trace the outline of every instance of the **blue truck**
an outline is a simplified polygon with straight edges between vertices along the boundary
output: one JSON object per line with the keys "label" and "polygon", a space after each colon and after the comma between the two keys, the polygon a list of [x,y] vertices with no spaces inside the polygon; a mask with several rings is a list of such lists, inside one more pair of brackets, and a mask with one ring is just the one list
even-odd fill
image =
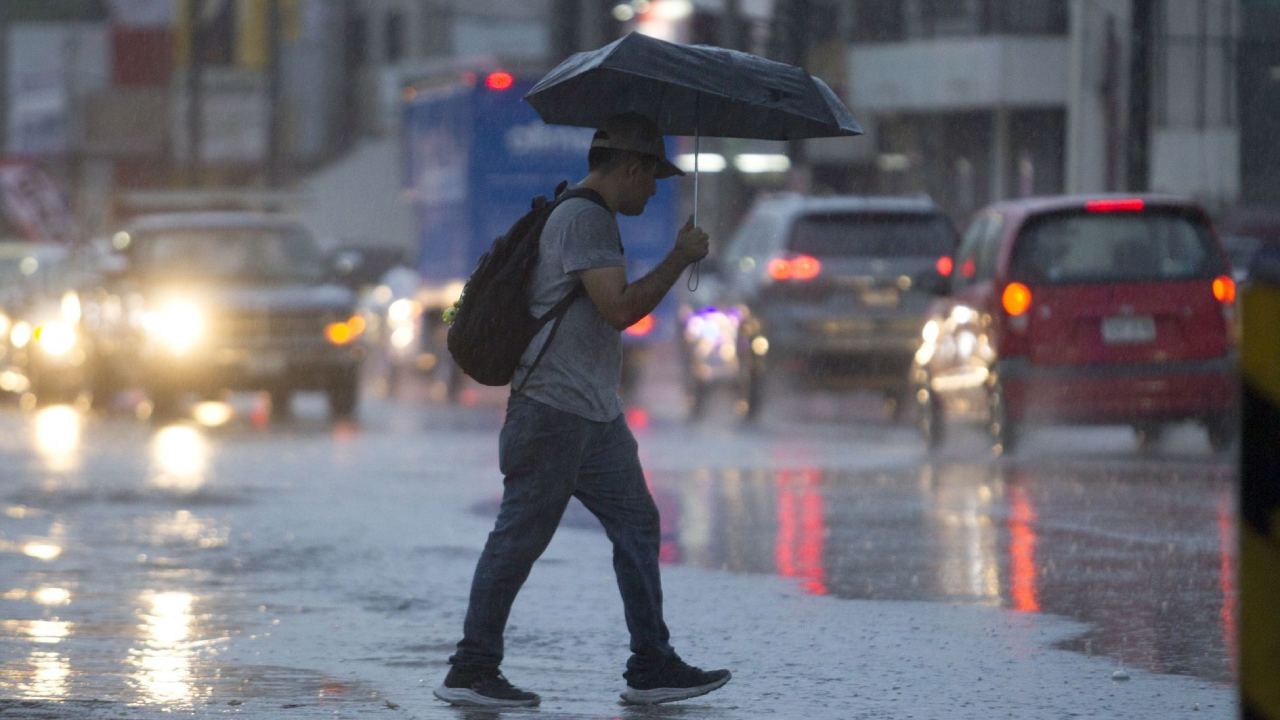
{"label": "blue truck", "polygon": [[[534,196],[551,196],[560,181],[576,182],[586,175],[591,129],[544,124],[523,97],[535,80],[498,71],[483,73],[466,73],[407,86],[403,93],[402,120],[404,169],[403,187],[413,206],[417,236],[416,268],[422,280],[412,315],[416,318],[419,352],[415,365],[444,379],[453,400],[465,382],[449,361],[441,312],[455,301],[481,254],[527,210]],[[677,188],[674,183],[662,183],[642,217],[618,217],[631,279],[639,277],[656,265],[670,248],[679,225]],[[623,397],[635,387],[644,358],[653,344],[672,340],[676,323],[675,303],[669,299],[624,333]]]}

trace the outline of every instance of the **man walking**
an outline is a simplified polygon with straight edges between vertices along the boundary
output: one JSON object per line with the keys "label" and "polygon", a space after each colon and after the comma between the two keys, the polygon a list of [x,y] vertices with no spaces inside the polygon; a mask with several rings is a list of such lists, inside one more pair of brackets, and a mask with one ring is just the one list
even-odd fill
{"label": "man walking", "polygon": [[501,509],[475,571],[462,639],[450,661],[452,668],[434,695],[450,704],[495,707],[538,705],[540,696],[513,686],[498,670],[504,653],[503,634],[513,600],[551,538],[571,497],[576,497],[601,521],[613,546],[613,562],[631,640],[623,700],[635,703],[660,703],[696,697],[721,687],[731,678],[728,670],[703,671],[682,661],[671,646],[663,616],[659,564],[659,514],[644,480],[635,440],[625,422],[618,391],[621,374],[621,331],[651,312],[688,266],[708,254],[708,236],[690,220],[678,233],[672,250],[650,273],[633,282],[628,282],[616,214],[641,215],[659,179],[684,174],[667,160],[661,136],[652,122],[637,113],[610,118],[594,135],[588,158],[588,174],[577,188],[597,194],[593,199],[576,197],[565,200],[552,212],[541,235],[539,260],[530,283],[530,312],[541,316],[581,283],[586,293],[570,305],[551,344],[532,374],[528,370],[551,332],[549,323],[527,348],[511,385],[521,390],[511,395],[500,437],[499,460],[505,479]]}

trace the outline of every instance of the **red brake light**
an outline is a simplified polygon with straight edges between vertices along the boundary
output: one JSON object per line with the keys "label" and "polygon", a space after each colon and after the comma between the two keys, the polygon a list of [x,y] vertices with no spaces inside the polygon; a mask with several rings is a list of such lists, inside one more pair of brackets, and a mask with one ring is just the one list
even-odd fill
{"label": "red brake light", "polygon": [[1142,212],[1145,208],[1145,201],[1140,198],[1128,198],[1124,199],[1115,199],[1086,201],[1085,208],[1087,212],[1096,213],[1125,212]]}
{"label": "red brake light", "polygon": [[1234,303],[1236,296],[1236,285],[1233,279],[1226,275],[1222,275],[1215,278],[1212,282],[1212,289],[1214,297],[1222,304],[1227,305]]}
{"label": "red brake light", "polygon": [[652,314],[648,314],[627,328],[625,332],[630,335],[637,337],[642,337],[648,335],[653,329],[655,325],[655,321]]}
{"label": "red brake light", "polygon": [[942,256],[936,262],[935,267],[938,273],[943,277],[949,277],[953,271],[954,267],[954,260],[949,256]]}
{"label": "red brake light", "polygon": [[1030,289],[1022,283],[1014,282],[1006,286],[1001,298],[1003,308],[1010,317],[1017,317],[1025,313],[1031,305],[1032,297]]}
{"label": "red brake light", "polygon": [[512,87],[514,83],[514,77],[509,73],[501,71],[497,71],[489,74],[486,78],[485,85],[492,90],[506,90]]}
{"label": "red brake light", "polygon": [[783,258],[775,258],[769,261],[767,267],[768,275],[775,280],[794,280],[805,281],[812,280],[821,273],[821,262],[814,257],[806,255],[800,255],[789,259]]}

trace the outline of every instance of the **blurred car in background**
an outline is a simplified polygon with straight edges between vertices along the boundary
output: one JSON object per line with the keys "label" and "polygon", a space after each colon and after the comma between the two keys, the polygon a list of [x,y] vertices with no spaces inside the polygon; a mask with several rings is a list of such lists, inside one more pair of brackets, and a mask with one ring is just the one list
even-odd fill
{"label": "blurred car in background", "polygon": [[224,390],[264,390],[270,393],[274,410],[287,412],[294,392],[316,390],[326,393],[332,416],[353,415],[358,401],[359,373],[364,351],[359,341],[366,322],[356,314],[356,293],[338,283],[312,235],[301,225],[285,217],[255,212],[190,212],[139,216],[111,239],[120,255],[101,292],[85,308],[85,326],[94,338],[95,352],[91,382],[96,404],[107,404],[118,389],[143,387],[157,415],[172,415],[181,396],[189,392],[209,396]]}
{"label": "blurred car in background", "polygon": [[1280,251],[1280,207],[1254,206],[1235,207],[1225,213],[1217,224],[1219,235],[1230,262],[1233,280],[1241,284],[1248,282],[1252,263],[1259,253],[1266,251],[1273,252]]}
{"label": "blurred car in background", "polygon": [[78,289],[86,282],[86,274],[67,245],[31,242],[0,242],[0,391],[12,394],[33,394],[40,402],[73,400],[86,388],[86,371],[89,349],[80,327],[81,311]]}
{"label": "blurred car in background", "polygon": [[1191,420],[1204,424],[1213,449],[1222,450],[1235,439],[1237,398],[1234,349],[1230,328],[1234,311],[1235,283],[1207,215],[1192,200],[1146,194],[1138,197],[1088,196],[1032,198],[992,204],[975,215],[959,249],[950,293],[934,304],[912,370],[922,435],[931,448],[941,444],[951,423],[962,419],[987,425],[997,451],[1013,452],[1025,424],[1038,423],[1132,424],[1142,447],[1154,443],[1168,423]]}
{"label": "blurred car in background", "polygon": [[786,194],[765,197],[754,205],[718,258],[712,286],[717,296],[684,310],[682,344],[693,413],[699,413],[713,385],[732,380],[737,387],[739,410],[749,420],[762,410],[770,377],[783,370],[795,380],[827,388],[851,388],[882,392],[898,409],[907,405],[908,373],[929,303],[950,271],[958,237],[947,216],[928,197],[806,196]]}

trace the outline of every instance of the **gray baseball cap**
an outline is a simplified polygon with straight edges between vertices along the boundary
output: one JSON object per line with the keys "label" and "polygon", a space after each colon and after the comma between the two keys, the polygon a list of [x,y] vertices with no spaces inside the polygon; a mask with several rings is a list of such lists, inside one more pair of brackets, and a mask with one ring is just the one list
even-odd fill
{"label": "gray baseball cap", "polygon": [[648,118],[638,113],[624,113],[610,118],[595,132],[590,146],[631,151],[652,156],[658,160],[656,177],[660,179],[675,176],[685,176],[684,172],[670,162],[666,156],[664,141],[655,124]]}

